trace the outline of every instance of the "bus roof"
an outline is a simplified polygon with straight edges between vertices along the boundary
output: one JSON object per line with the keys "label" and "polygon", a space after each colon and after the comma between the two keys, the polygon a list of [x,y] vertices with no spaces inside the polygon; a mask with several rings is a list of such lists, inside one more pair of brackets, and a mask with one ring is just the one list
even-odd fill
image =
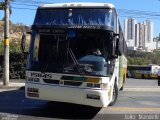
{"label": "bus roof", "polygon": [[44,9],[42,8],[78,8],[76,7],[81,8],[93,8],[91,7],[97,8],[95,7],[102,8],[100,7],[105,8],[115,8],[115,6],[113,4],[109,3],[88,3],[90,2],[86,3],[77,2],[73,3],[63,3],[49,4],[44,4],[39,6],[38,8],[42,9],[40,8]]}

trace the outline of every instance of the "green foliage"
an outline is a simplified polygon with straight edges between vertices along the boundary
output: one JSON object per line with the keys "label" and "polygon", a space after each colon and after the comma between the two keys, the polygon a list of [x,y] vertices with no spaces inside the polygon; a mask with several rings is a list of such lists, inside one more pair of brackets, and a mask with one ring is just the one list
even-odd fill
{"label": "green foliage", "polygon": [[[11,49],[9,49],[11,53],[15,52],[20,53],[21,52],[20,45],[20,41],[15,39],[12,39],[11,43],[10,41],[10,45],[9,48]],[[4,52],[4,48],[3,41],[4,40],[0,41],[0,54],[2,55]]]}
{"label": "green foliage", "polygon": [[139,51],[130,51],[129,49],[128,54],[128,58],[127,56],[128,60],[128,65],[142,65],[155,64],[160,65],[160,51],[147,52]]}
{"label": "green foliage", "polygon": [[[5,8],[5,2],[0,2],[0,10],[4,10]],[[11,6],[9,8],[9,13],[11,14],[12,13]],[[11,0],[11,1],[12,1],[13,0]]]}
{"label": "green foliage", "polygon": [[[25,68],[26,60],[21,52],[20,46],[21,40],[21,38],[22,32],[27,31],[31,30],[30,29],[30,28],[22,24],[12,24],[12,22],[10,22],[10,52],[10,79],[24,79],[25,77]],[[2,38],[2,40],[0,40],[0,77],[2,77],[3,73],[3,52],[4,54],[3,38],[2,33],[4,32],[3,29],[0,31],[1,35],[0,33],[0,38]],[[0,27],[2,27],[4,23],[5,22],[0,21]],[[29,41],[26,45],[27,50],[28,49],[29,43]],[[29,39],[29,36],[28,37]]]}
{"label": "green foliage", "polygon": [[14,52],[19,53],[21,52],[20,45],[20,41],[16,40],[17,39],[12,39],[12,42],[10,42],[10,52]]}
{"label": "green foliage", "polygon": [[11,53],[10,56],[10,79],[24,79],[25,77],[25,61],[24,57],[22,53],[18,53],[14,52],[16,53]]}
{"label": "green foliage", "polygon": [[5,3],[4,2],[0,2],[0,10],[4,10],[5,6]]}
{"label": "green foliage", "polygon": [[[22,53],[11,52],[13,53],[10,53],[10,69],[9,67],[10,71],[10,77],[9,75],[10,79],[24,79],[25,77],[26,59],[25,61],[24,57]],[[0,59],[1,60],[0,65],[0,77],[2,77],[3,73],[3,61],[2,63],[3,56],[1,56]]]}
{"label": "green foliage", "polygon": [[[21,52],[20,45],[22,33],[26,31],[30,31],[30,27],[26,26],[25,25],[20,23],[14,24],[12,24],[11,20],[10,23],[10,35],[9,39],[10,43],[10,52]],[[3,29],[0,29],[0,54],[3,54],[4,50],[3,52],[4,49],[3,42],[3,31],[4,33]],[[28,46],[30,37],[28,34],[27,39],[26,49],[28,49],[29,45]],[[0,21],[0,27],[3,27],[4,22],[2,21]]]}
{"label": "green foliage", "polygon": [[3,52],[3,47],[4,49],[3,43],[2,39],[1,41],[0,39],[0,54],[4,53]]}

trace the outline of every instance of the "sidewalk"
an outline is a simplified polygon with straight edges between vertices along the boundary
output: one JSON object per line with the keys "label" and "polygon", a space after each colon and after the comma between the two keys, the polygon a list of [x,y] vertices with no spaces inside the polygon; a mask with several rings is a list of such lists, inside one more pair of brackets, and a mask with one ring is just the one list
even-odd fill
{"label": "sidewalk", "polygon": [[5,89],[13,89],[11,90],[16,89],[14,90],[19,89],[20,89],[24,87],[25,85],[24,81],[20,80],[10,80],[9,82],[9,86],[5,86],[3,85],[3,81],[4,80],[0,79],[0,90]]}
{"label": "sidewalk", "polygon": [[134,86],[136,87],[131,86],[133,87],[124,87],[124,91],[131,91],[140,92],[138,91],[143,92],[160,92],[160,86],[153,87],[147,86],[149,87],[143,87],[145,86],[140,87]]}

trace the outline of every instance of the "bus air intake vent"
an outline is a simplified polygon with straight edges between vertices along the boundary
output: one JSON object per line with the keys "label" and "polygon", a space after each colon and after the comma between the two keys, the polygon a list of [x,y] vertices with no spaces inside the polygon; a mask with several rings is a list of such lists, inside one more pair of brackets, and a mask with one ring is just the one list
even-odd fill
{"label": "bus air intake vent", "polygon": [[81,82],[68,81],[64,81],[64,85],[73,86],[79,86],[83,83]]}
{"label": "bus air intake vent", "polygon": [[63,81],[63,85],[70,86],[80,86],[83,82],[72,81],[64,80],[57,80],[47,79],[43,79],[44,82],[50,84],[54,84],[58,85],[61,84],[62,86],[61,81]]}
{"label": "bus air intake vent", "polygon": [[46,79],[44,79],[42,80],[46,83],[53,84],[59,84],[59,80]]}

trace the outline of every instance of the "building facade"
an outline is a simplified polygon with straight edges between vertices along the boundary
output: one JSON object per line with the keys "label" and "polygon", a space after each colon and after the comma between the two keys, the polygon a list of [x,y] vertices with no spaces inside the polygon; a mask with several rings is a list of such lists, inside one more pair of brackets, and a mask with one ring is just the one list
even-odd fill
{"label": "building facade", "polygon": [[135,28],[136,20],[132,18],[128,18],[130,19],[125,19],[125,21],[124,26],[125,24],[124,31],[124,36],[127,43],[127,47],[128,45],[130,47],[135,46]]}
{"label": "building facade", "polygon": [[130,49],[137,50],[137,49],[140,50],[151,51],[155,49],[156,49],[156,44],[157,43],[153,42],[153,23],[149,20],[147,20],[141,23],[137,23],[137,21],[136,20],[132,18],[127,18],[129,19],[125,19],[124,24],[124,34],[127,44],[127,45]]}
{"label": "building facade", "polygon": [[148,20],[144,21],[144,23],[145,27],[146,25],[145,34],[145,45],[146,49],[156,49],[156,44],[157,43],[153,42],[153,22],[149,21],[151,20]]}

